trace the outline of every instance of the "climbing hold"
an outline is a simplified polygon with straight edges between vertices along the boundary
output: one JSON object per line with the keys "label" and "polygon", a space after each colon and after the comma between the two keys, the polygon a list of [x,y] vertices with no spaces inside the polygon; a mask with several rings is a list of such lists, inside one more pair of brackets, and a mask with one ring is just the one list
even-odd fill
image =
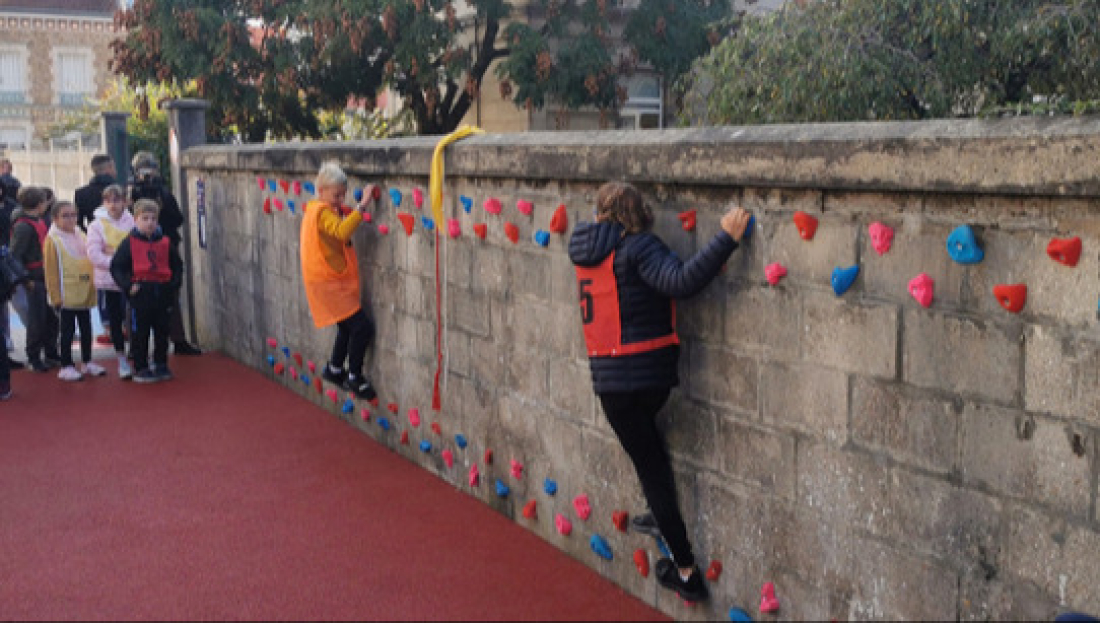
{"label": "climbing hold", "polygon": [[613,554],[607,541],[601,535],[593,534],[590,538],[590,547],[594,553],[607,560],[613,560]]}
{"label": "climbing hold", "polygon": [[909,281],[908,286],[908,291],[913,297],[922,307],[926,308],[930,307],[934,297],[934,280],[925,273],[921,273]]}
{"label": "climbing hold", "polygon": [[517,210],[523,214],[528,216],[532,214],[534,205],[530,202],[525,200],[518,200],[516,204]]}
{"label": "climbing hold", "polygon": [[356,188],[353,192],[353,197],[356,203],[361,203],[364,195],[362,188]]}
{"label": "climbing hold", "polygon": [[336,404],[338,400],[338,395],[336,390],[330,388],[325,392],[327,397],[329,397],[332,402]]}
{"label": "climbing hold", "polygon": [[432,444],[429,440],[425,439],[420,442],[419,447],[420,451],[424,453],[429,453],[432,448]]}
{"label": "climbing hold", "polygon": [[371,420],[371,412],[365,407],[361,409],[360,416],[362,420],[366,422]]}
{"label": "climbing hold", "polygon": [[463,434],[456,434],[455,439],[456,445],[461,449],[465,449],[467,446],[467,441]]}
{"label": "climbing hold", "polygon": [[552,216],[549,227],[552,233],[562,234],[566,233],[568,222],[568,216],[565,204],[560,204],[556,209]]}
{"label": "climbing hold", "polygon": [[1012,313],[1017,313],[1021,311],[1025,305],[1027,296],[1027,286],[1024,284],[1012,284],[1010,285],[1003,284],[993,287],[993,293],[1003,308]]}
{"label": "climbing hold", "polygon": [[297,213],[296,212],[296,205],[294,201],[292,200],[288,200],[287,203],[287,207],[289,211],[293,214]]}
{"label": "climbing hold", "polygon": [[419,187],[415,187],[412,191],[413,202],[416,208],[422,209],[424,201],[423,192]]}
{"label": "climbing hold", "polygon": [[552,496],[556,495],[557,489],[557,482],[549,478],[544,479],[544,491],[547,495]]}
{"label": "climbing hold", "polygon": [[472,226],[474,232],[477,237],[483,240],[486,238],[487,232],[487,225],[484,223],[477,223]]}
{"label": "climbing hold", "polygon": [[289,193],[290,187],[289,181],[283,179],[279,179],[278,183],[282,190],[284,194]]}
{"label": "climbing hold", "polygon": [[868,232],[871,240],[872,246],[879,255],[883,255],[890,249],[894,235],[894,230],[890,227],[880,222],[874,222],[868,226]]}
{"label": "climbing hold", "polygon": [[314,387],[318,393],[322,393],[323,389],[322,377],[314,377],[313,381],[314,383]]}
{"label": "climbing hold", "polygon": [[388,431],[390,428],[390,423],[388,419],[384,417],[380,417],[378,420],[378,425],[384,430]]}
{"label": "climbing hold", "polygon": [[370,399],[368,403],[375,407],[379,406],[379,401],[376,395],[375,397]]}
{"label": "climbing hold", "polygon": [[350,398],[346,398],[343,404],[342,409],[342,413],[346,414],[350,414],[354,412],[355,405],[354,401]]}
{"label": "climbing hold", "polygon": [[713,582],[717,581],[721,574],[723,569],[723,566],[721,562],[717,560],[712,560],[706,572],[706,578],[709,582]]}
{"label": "climbing hold", "polygon": [[741,241],[743,244],[747,244],[751,238],[754,231],[755,225],[755,215],[750,215],[750,218],[742,235]]}
{"label": "climbing hold", "polygon": [[818,225],[818,219],[802,211],[796,211],[793,216],[794,222],[801,238],[808,241],[813,239]]}
{"label": "climbing hold", "polygon": [[296,196],[300,196],[302,191],[302,183],[296,179],[292,184],[293,192]]}
{"label": "climbing hold", "polygon": [[378,226],[378,230],[381,235],[386,235],[389,233],[389,229],[388,225],[384,224],[381,224]]}
{"label": "climbing hold", "polygon": [[297,370],[293,367],[289,367],[289,375],[293,381],[298,379],[298,374]]}
{"label": "climbing hold", "polygon": [[496,215],[501,213],[502,209],[502,205],[499,199],[491,197],[485,201],[483,205],[486,211],[492,214]]}
{"label": "climbing hold", "polygon": [[493,463],[493,452],[491,449],[487,449],[484,453],[483,459],[485,464],[490,465]]}
{"label": "climbing hold", "polygon": [[981,262],[984,258],[984,252],[979,245],[973,230],[967,225],[960,225],[949,234],[946,245],[950,257],[959,264],[975,264]]}
{"label": "climbing hold", "polygon": [[274,365],[274,371],[276,375],[280,375],[283,373],[284,369],[284,364],[281,362],[279,362]]}
{"label": "climbing hold", "polygon": [[472,198],[464,195],[460,195],[459,198],[460,203],[466,213],[470,213],[472,208],[473,202]]}
{"label": "climbing hold", "polygon": [[271,199],[270,197],[265,197],[263,204],[263,210],[265,214],[272,214]]}
{"label": "climbing hold", "polygon": [[373,222],[373,217],[372,213],[367,212],[362,214],[362,219],[364,223],[368,223],[368,224]]}
{"label": "climbing hold", "polygon": [[415,221],[412,215],[408,213],[401,212],[396,215],[408,236],[412,235],[414,225]]}
{"label": "climbing hold", "polygon": [[433,231],[435,228],[435,224],[433,218],[429,216],[421,216],[421,223],[424,228],[429,231]]}
{"label": "climbing hold", "polygon": [[468,478],[469,486],[474,487],[478,486],[480,476],[478,468],[476,463],[473,463],[470,468]]}
{"label": "climbing hold", "polygon": [[308,361],[307,364],[309,371],[314,374],[316,373],[316,364],[312,361]]}
{"label": "climbing hold", "polygon": [[697,220],[697,211],[693,209],[686,211],[677,214],[682,226],[685,231],[695,231]]}
{"label": "climbing hold", "polygon": [[663,538],[659,537],[655,539],[659,550],[662,556],[666,558],[672,558],[671,553],[665,543]]}
{"label": "climbing hold", "polygon": [[519,238],[519,231],[517,227],[509,221],[504,224],[504,231],[507,238],[511,240],[513,244],[517,243]]}
{"label": "climbing hold", "polygon": [[304,373],[300,375],[300,379],[306,386],[310,386],[311,384],[311,380],[309,376]]}
{"label": "climbing hold", "polygon": [[542,229],[536,231],[533,237],[534,241],[541,246],[547,247],[550,239],[550,234]]}
{"label": "climbing hold", "polygon": [[271,348],[275,348],[279,345],[278,344],[276,339],[272,337],[268,337],[267,340],[267,345]]}
{"label": "climbing hold", "polygon": [[268,190],[271,192],[276,192],[277,190],[277,183],[276,179],[273,178],[268,180]]}
{"label": "climbing hold", "polygon": [[281,199],[275,197],[274,202],[275,206],[277,210],[281,212],[285,209],[285,206]]}
{"label": "climbing hold", "polygon": [[289,347],[285,346],[284,346],[280,349],[284,356],[284,357],[288,357],[291,355]]}
{"label": "climbing hold", "polygon": [[403,430],[401,434],[399,442],[403,445],[409,445],[409,434],[407,430]]}
{"label": "climbing hold", "polygon": [[1047,254],[1055,261],[1071,267],[1076,266],[1080,257],[1082,245],[1080,237],[1063,239],[1053,238],[1047,246]]}
{"label": "climbing hold", "polygon": [[294,352],[292,356],[298,367],[302,367],[303,363],[303,359],[302,355],[298,352]]}
{"label": "climbing hold", "polygon": [[431,430],[436,434],[441,436],[442,434],[441,426],[438,421],[433,421],[431,425]]}
{"label": "climbing hold", "polygon": [[495,486],[496,493],[498,497],[505,498],[509,495],[510,491],[509,487],[501,480],[497,478]]}
{"label": "climbing hold", "polygon": [[408,412],[408,418],[411,426],[417,429],[420,425],[421,421],[419,412],[417,408],[410,408]]}
{"label": "climbing hold", "polygon": [[398,404],[392,402],[387,404],[387,409],[392,413],[397,414],[399,410]]}
{"label": "climbing hold", "polygon": [[311,182],[303,182],[303,188],[311,194],[316,194],[315,185]]}
{"label": "climbing hold", "polygon": [[517,479],[521,479],[523,474],[523,464],[515,459],[511,459],[510,464],[510,472],[513,477]]}
{"label": "climbing hold", "polygon": [[773,286],[777,285],[781,278],[787,275],[787,270],[785,266],[778,262],[776,263],[772,263],[765,267],[765,276],[768,283]]}
{"label": "climbing hold", "polygon": [[859,265],[854,265],[847,268],[834,268],[831,278],[831,284],[835,294],[839,296],[843,295],[853,284],[859,273]]}
{"label": "climbing hold", "polygon": [[265,188],[266,184],[266,180],[262,177],[257,177],[256,179],[258,186],[261,191]]}
{"label": "climbing hold", "polygon": [[574,498],[573,502],[574,508],[577,514],[581,519],[586,521],[591,514],[591,510],[588,498],[586,494],[581,494]]}
{"label": "climbing hold", "polygon": [[636,549],[633,556],[634,563],[639,573],[643,578],[647,578],[649,573],[649,564],[648,553],[643,549]]}
{"label": "climbing hold", "polygon": [[627,532],[627,525],[629,517],[628,513],[624,511],[614,511],[612,515],[612,522],[616,528],[621,532]]}
{"label": "climbing hold", "polygon": [[267,356],[266,360],[269,366],[275,366],[276,364],[276,360],[274,356],[272,355],[268,355],[270,356]]}
{"label": "climbing hold", "polygon": [[461,226],[460,222],[456,219],[448,219],[447,223],[447,227],[448,235],[452,238],[458,238],[461,234]]}
{"label": "climbing hold", "polygon": [[735,606],[730,608],[728,615],[729,620],[734,623],[752,623],[753,620],[748,612],[741,608]]}
{"label": "climbing hold", "polygon": [[381,197],[382,191],[381,187],[375,184],[368,184],[365,188],[369,190],[368,196],[370,201],[377,202]]}
{"label": "climbing hold", "polygon": [[537,519],[537,504],[536,500],[532,499],[525,504],[522,511],[523,516],[528,519]]}
{"label": "climbing hold", "polygon": [[453,467],[454,459],[452,451],[448,449],[444,449],[441,454],[444,462],[448,468]]}
{"label": "climbing hold", "polygon": [[399,189],[395,188],[391,188],[388,192],[392,203],[395,207],[400,207],[402,200],[402,195]]}
{"label": "climbing hold", "polygon": [[759,610],[763,613],[772,613],[779,610],[779,602],[775,594],[775,588],[773,582],[765,582],[761,590],[761,600]]}
{"label": "climbing hold", "polygon": [[555,525],[558,532],[565,536],[569,536],[572,531],[572,525],[569,519],[562,514],[558,513],[555,517]]}

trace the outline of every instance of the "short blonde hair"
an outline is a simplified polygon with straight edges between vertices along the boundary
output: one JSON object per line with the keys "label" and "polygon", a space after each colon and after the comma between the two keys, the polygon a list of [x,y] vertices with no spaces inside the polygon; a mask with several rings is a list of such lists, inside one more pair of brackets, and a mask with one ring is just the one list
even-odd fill
{"label": "short blonde hair", "polygon": [[330,161],[322,164],[316,177],[315,184],[317,188],[337,186],[346,186],[348,182],[347,176],[338,163],[334,161]]}
{"label": "short blonde hair", "polygon": [[136,217],[144,213],[151,213],[155,216],[159,216],[160,207],[155,200],[148,199],[140,199],[134,203],[133,210],[134,216]]}

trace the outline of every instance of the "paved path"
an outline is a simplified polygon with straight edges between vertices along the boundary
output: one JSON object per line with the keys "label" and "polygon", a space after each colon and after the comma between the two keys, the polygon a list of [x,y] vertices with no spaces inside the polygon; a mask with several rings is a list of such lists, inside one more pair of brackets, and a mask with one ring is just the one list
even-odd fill
{"label": "paved path", "polygon": [[16,398],[0,405],[0,619],[657,619],[663,616],[505,518],[254,371],[217,354],[172,359],[176,381],[144,386],[118,381],[110,364],[111,377],[66,384],[47,374],[18,372],[13,375]]}

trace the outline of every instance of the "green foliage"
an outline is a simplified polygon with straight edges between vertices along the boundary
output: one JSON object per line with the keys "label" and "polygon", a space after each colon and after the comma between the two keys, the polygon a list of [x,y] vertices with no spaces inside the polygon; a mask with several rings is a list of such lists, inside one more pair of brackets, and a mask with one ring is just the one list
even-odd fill
{"label": "green foliage", "polygon": [[1092,0],[1041,1],[953,0],[819,0],[789,4],[781,11],[763,15],[745,15],[737,32],[697,62],[692,76],[684,82],[687,93],[683,122],[722,124],[943,118],[991,114],[1090,110],[1100,95],[1100,31],[1094,27],[1100,17],[1100,4]]}
{"label": "green foliage", "polygon": [[692,62],[707,52],[713,43],[718,43],[718,24],[730,16],[729,4],[720,0],[641,0],[637,9],[630,14],[623,36],[635,49],[639,58],[649,63],[667,80],[673,80],[689,70]]}

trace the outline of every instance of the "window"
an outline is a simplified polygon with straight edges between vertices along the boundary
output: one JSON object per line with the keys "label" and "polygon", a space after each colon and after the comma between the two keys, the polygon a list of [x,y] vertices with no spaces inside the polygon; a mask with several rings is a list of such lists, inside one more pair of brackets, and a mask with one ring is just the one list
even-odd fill
{"label": "window", "polygon": [[82,106],[86,98],[95,95],[94,78],[92,66],[92,54],[90,50],[84,49],[69,49],[61,48],[55,50],[54,62],[55,90],[57,97],[57,103],[63,106]]}
{"label": "window", "polygon": [[0,126],[0,147],[12,149],[23,149],[27,146],[29,134],[28,128],[17,126]]}
{"label": "window", "polygon": [[620,110],[619,129],[653,129],[663,127],[663,103],[661,95],[661,85],[659,76],[637,74],[625,80],[628,98]]}
{"label": "window", "polygon": [[0,50],[0,104],[23,104],[26,100],[26,59],[27,53],[25,47],[3,46]]}

